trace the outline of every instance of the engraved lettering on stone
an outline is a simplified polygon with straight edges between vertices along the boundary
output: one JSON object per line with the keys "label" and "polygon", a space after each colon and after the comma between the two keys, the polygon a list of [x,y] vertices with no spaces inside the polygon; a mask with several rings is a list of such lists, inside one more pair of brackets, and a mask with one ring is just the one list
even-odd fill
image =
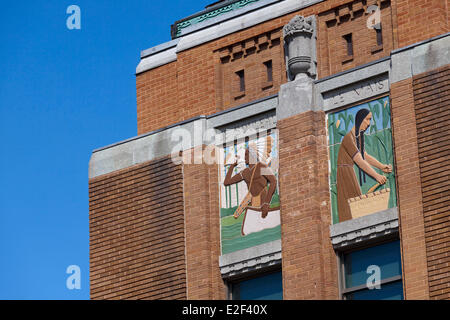
{"label": "engraved lettering on stone", "polygon": [[[248,136],[249,134],[253,134],[276,127],[276,116],[270,116],[265,118],[251,121],[252,122],[244,121],[240,121],[231,125],[229,125],[220,129],[223,134],[222,137],[223,138],[222,142],[229,141],[232,139],[239,139]],[[229,130],[232,130],[233,135],[232,137]]]}
{"label": "engraved lettering on stone", "polygon": [[366,98],[373,96],[386,91],[387,78],[381,78],[383,79],[377,78],[379,79],[374,79],[340,89],[337,89],[332,92],[324,94],[325,104],[330,106],[337,107],[357,101]]}

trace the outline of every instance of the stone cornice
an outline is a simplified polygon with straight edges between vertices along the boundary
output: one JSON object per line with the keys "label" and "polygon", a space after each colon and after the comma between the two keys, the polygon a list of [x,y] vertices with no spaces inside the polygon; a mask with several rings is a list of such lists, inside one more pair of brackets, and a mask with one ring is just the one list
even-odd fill
{"label": "stone cornice", "polygon": [[211,19],[219,16],[245,7],[250,4],[257,2],[261,2],[263,0],[229,0],[222,3],[197,13],[188,17],[175,22],[171,27],[171,32],[172,40],[182,35],[182,30],[186,28],[194,25]]}
{"label": "stone cornice", "polygon": [[335,224],[330,226],[330,236],[333,247],[337,250],[342,250],[359,244],[360,243],[398,233],[398,229],[399,225],[398,220],[398,213],[397,206],[386,210],[351,220]]}
{"label": "stone cornice", "polygon": [[271,242],[265,243],[260,245],[226,254],[219,257],[219,265],[221,272],[223,278],[229,278],[238,276],[261,269],[281,264],[281,240],[276,240]]}

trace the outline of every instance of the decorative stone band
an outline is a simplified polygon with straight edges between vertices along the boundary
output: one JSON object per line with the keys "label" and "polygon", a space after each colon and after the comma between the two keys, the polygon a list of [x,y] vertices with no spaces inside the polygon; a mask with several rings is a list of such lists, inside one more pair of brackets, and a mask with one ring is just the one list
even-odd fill
{"label": "decorative stone band", "polygon": [[311,57],[309,56],[298,56],[300,57],[296,57],[289,59],[288,64],[290,65],[297,62],[311,62]]}
{"label": "decorative stone band", "polygon": [[301,56],[297,57],[294,57],[288,60],[288,65],[290,68],[293,64],[298,63],[307,63],[307,64],[311,63],[311,57],[309,56]]}
{"label": "decorative stone band", "polygon": [[277,240],[266,243],[260,245],[219,256],[219,265],[221,272],[223,278],[227,279],[238,276],[243,274],[278,265],[281,265],[281,240]]}
{"label": "decorative stone band", "polygon": [[330,236],[333,247],[337,250],[347,249],[366,241],[384,237],[398,233],[398,212],[397,207],[389,209],[340,223],[330,226]]}

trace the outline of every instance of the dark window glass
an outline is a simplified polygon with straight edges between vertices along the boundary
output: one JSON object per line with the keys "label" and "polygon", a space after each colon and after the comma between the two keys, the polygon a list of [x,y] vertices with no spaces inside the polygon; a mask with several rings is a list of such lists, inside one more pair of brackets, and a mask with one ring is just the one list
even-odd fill
{"label": "dark window glass", "polygon": [[399,241],[396,241],[352,252],[346,255],[344,259],[345,267],[346,288],[367,284],[366,283],[368,275],[366,271],[370,265],[376,265],[380,267],[381,273],[381,280],[387,279],[396,276],[401,275],[401,259],[400,254]]}
{"label": "dark window glass", "polygon": [[403,300],[403,290],[401,281],[397,281],[387,284],[381,285],[381,289],[363,290],[354,292],[347,295],[347,299],[352,300]]}
{"label": "dark window glass", "polygon": [[383,44],[382,35],[382,31],[380,27],[379,29],[375,29],[376,33],[377,45],[380,46]]}
{"label": "dark window glass", "polygon": [[[403,299],[403,293],[401,277],[401,265],[400,244],[399,240],[351,252],[343,255],[344,263],[344,281],[346,296],[347,299]],[[369,289],[367,285],[368,278],[374,275],[373,267],[379,268],[379,278],[381,285],[379,289],[375,288]]]}
{"label": "dark window glass", "polygon": [[283,300],[282,287],[282,272],[277,272],[243,281],[233,284],[233,292],[232,296],[233,300]]}
{"label": "dark window glass", "polygon": [[239,91],[244,92],[245,90],[245,77],[244,70],[239,70],[241,71],[236,72],[237,77],[238,75],[239,83]]}
{"label": "dark window glass", "polygon": [[351,33],[343,36],[344,40],[345,39],[347,47],[347,54],[348,56],[352,56],[353,54],[353,44],[352,35]]}
{"label": "dark window glass", "polygon": [[267,76],[267,80],[268,82],[272,82],[273,80],[273,75],[272,60],[270,60],[265,62],[264,63],[264,64],[266,68]]}

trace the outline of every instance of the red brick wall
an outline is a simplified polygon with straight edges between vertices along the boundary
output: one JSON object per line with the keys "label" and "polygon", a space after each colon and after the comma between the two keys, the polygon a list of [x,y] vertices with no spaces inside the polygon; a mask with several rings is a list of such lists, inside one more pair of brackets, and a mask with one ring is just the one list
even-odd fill
{"label": "red brick wall", "polygon": [[[278,28],[270,32],[266,32],[254,37],[223,47],[216,51],[216,71],[215,76],[216,84],[215,88],[216,94],[216,105],[218,109],[222,110],[261,98],[264,95],[271,95],[277,93],[281,84],[286,82],[286,72],[284,62],[282,35],[282,29]],[[245,82],[245,92],[240,92],[239,79],[235,73],[240,70],[244,70]],[[271,60],[272,66],[272,81],[268,81],[267,69],[264,63]]]}
{"label": "red brick wall", "polygon": [[195,47],[185,51],[178,53],[178,61],[179,67],[177,77],[179,92],[179,102],[177,107],[182,111],[182,121],[200,115],[213,114],[216,110],[215,106],[214,79],[214,64],[215,62],[213,53],[212,42],[207,44]]}
{"label": "red brick wall", "polygon": [[[319,64],[319,73],[320,77],[327,76],[333,74],[388,56],[393,48],[392,14],[391,13],[390,1],[366,1],[360,0],[351,2],[320,14],[319,15],[319,51],[320,55]],[[376,5],[381,9],[382,45],[377,44],[376,30],[367,28],[367,21],[373,14],[366,13],[367,9],[369,5]],[[347,42],[342,36],[352,34],[353,50],[353,56],[347,55]]]}
{"label": "red brick wall", "polygon": [[449,0],[392,0],[395,13],[397,26],[396,30],[396,40],[395,47],[400,48],[450,31],[449,21],[448,21],[450,9]]}
{"label": "red brick wall", "polygon": [[328,162],[325,117],[323,112],[314,113],[310,111],[278,122],[277,127],[279,131],[279,158],[280,164],[279,171],[281,214],[283,286],[283,299],[338,299],[337,267],[336,258],[329,236],[329,227],[331,223],[330,198],[328,184]]}
{"label": "red brick wall", "polygon": [[163,158],[90,179],[89,183],[90,227],[90,285],[91,299],[186,299],[186,278],[182,175],[181,166],[174,165],[169,158]]}
{"label": "red brick wall", "polygon": [[180,109],[177,107],[178,101],[177,62],[173,62],[148,71],[144,73],[137,75],[136,79],[137,101],[137,113],[138,135],[163,127],[167,126],[175,122],[179,121],[182,114]]}
{"label": "red brick wall", "polygon": [[418,146],[418,151],[423,204],[423,212],[428,269],[428,280],[431,299],[450,299],[450,293],[450,154],[450,65],[445,67],[418,75],[413,78],[413,83]]}
{"label": "red brick wall", "polygon": [[417,132],[414,108],[414,101],[412,83],[412,79],[410,78],[391,85],[391,112],[396,166],[398,198],[400,238],[401,242],[404,294],[405,299],[429,299],[427,262],[422,200],[422,195],[417,138]]}
{"label": "red brick wall", "polygon": [[220,245],[220,225],[219,200],[218,169],[216,165],[196,164],[183,164],[184,188],[185,210],[187,281],[187,299],[226,299],[226,288],[221,276],[219,267]]}

